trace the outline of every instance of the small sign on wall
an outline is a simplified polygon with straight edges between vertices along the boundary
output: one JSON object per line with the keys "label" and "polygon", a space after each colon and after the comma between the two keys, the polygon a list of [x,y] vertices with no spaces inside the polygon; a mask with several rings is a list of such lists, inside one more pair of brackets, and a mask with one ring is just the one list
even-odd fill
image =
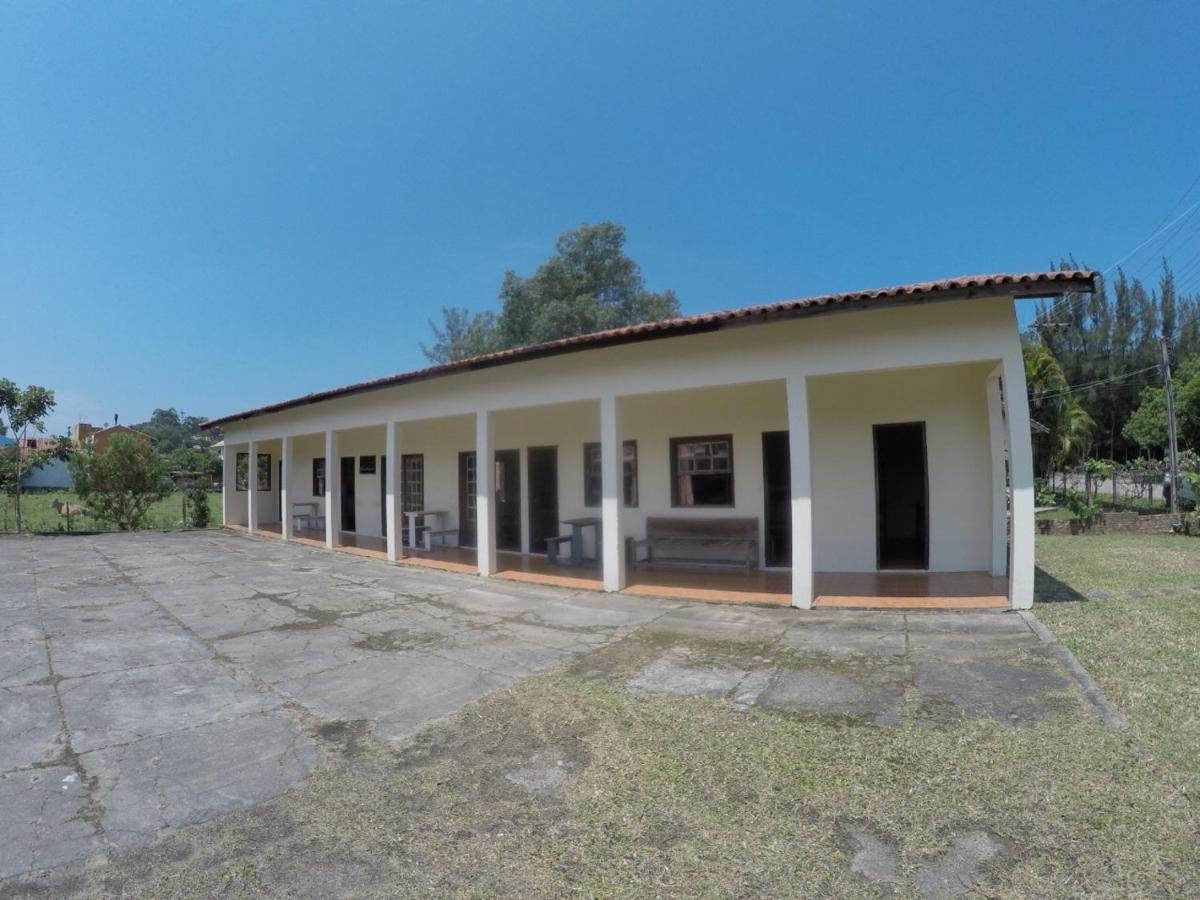
{"label": "small sign on wall", "polygon": [[372,475],[376,474],[376,456],[359,456],[359,474],[365,474]]}

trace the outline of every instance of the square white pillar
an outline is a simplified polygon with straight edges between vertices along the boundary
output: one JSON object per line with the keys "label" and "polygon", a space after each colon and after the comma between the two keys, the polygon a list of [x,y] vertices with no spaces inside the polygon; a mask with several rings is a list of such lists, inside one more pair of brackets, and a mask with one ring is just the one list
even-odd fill
{"label": "square white pillar", "polygon": [[248,501],[248,531],[252,533],[256,532],[258,527],[259,500],[258,493],[258,472],[257,461],[258,443],[251,440],[248,445],[248,483],[247,487]]}
{"label": "square white pillar", "polygon": [[1023,359],[1019,344],[1014,337],[1012,351],[1004,357],[1001,370],[1007,429],[1006,433],[1009,449],[1009,476],[1011,483],[1011,549],[1009,569],[1010,601],[1014,609],[1026,609],[1032,607],[1034,592],[1035,543],[1034,502],[1034,483],[1028,401]]}
{"label": "square white pillar", "polygon": [[222,471],[222,524],[226,525],[230,524],[229,519],[230,505],[230,492],[234,490],[235,473],[231,472],[229,446],[223,442],[221,449]]}
{"label": "square white pillar", "polygon": [[619,399],[614,396],[603,396],[600,401],[600,415],[602,495],[601,553],[604,589],[608,591],[621,591],[626,585],[626,562],[624,558],[624,535],[622,519],[623,501],[623,447]]}
{"label": "square white pillar", "polygon": [[787,379],[787,403],[790,461],[792,572],[792,607],[810,609],[814,598],[814,572],[810,442],[807,385],[806,376],[790,375]]}
{"label": "square white pillar", "polygon": [[992,506],[991,526],[992,536],[991,559],[991,575],[999,577],[1007,575],[1008,557],[1007,453],[1008,447],[1002,404],[1000,366],[995,369],[987,378],[985,384],[989,426],[989,438],[991,462]]}
{"label": "square white pillar", "polygon": [[328,430],[325,434],[325,493],[324,497],[325,515],[325,549],[334,550],[337,545],[337,536],[341,518],[340,501],[340,461],[338,457],[338,439],[336,431]]}
{"label": "square white pillar", "polygon": [[386,464],[382,476],[385,480],[385,508],[387,559],[394,562],[403,557],[402,526],[402,425],[397,422],[387,422],[386,427]]}
{"label": "square white pillar", "polygon": [[497,568],[494,515],[494,414],[487,410],[478,410],[476,417],[476,538],[478,571],[481,576],[492,576]]}
{"label": "square white pillar", "polygon": [[291,477],[292,453],[293,438],[289,436],[283,436],[281,442],[281,471],[279,488],[280,494],[281,522],[281,536],[285,541],[293,539],[293,520],[289,498],[289,485]]}

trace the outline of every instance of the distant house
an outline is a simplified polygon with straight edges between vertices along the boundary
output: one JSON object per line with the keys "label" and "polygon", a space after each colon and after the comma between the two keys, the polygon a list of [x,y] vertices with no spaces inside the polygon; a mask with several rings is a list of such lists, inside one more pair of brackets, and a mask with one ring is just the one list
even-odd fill
{"label": "distant house", "polygon": [[[24,489],[70,490],[74,485],[67,461],[59,459],[53,459],[40,466],[28,469],[22,474],[21,483]],[[23,439],[18,442],[22,457],[27,457],[39,451],[52,450],[58,447],[58,439],[51,437],[33,437]]]}
{"label": "distant house", "polygon": [[91,433],[91,446],[94,453],[101,453],[105,451],[113,437],[122,434],[131,435],[147,443],[152,442],[152,436],[126,426],[118,424],[95,430]]}

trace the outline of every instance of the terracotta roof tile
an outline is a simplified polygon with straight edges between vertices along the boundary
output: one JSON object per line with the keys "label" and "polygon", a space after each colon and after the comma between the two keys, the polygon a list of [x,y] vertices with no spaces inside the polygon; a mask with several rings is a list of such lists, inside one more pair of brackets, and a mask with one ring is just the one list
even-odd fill
{"label": "terracotta roof tile", "polygon": [[498,352],[405,372],[320,392],[210,420],[203,427],[210,427],[352,394],[525,360],[613,345],[713,331],[730,325],[749,324],[829,311],[953,299],[1000,296],[1011,292],[1022,297],[1056,296],[1071,290],[1092,292],[1097,273],[1088,269],[1021,273],[1001,273],[974,275],[881,288],[793,299],[616,328]]}

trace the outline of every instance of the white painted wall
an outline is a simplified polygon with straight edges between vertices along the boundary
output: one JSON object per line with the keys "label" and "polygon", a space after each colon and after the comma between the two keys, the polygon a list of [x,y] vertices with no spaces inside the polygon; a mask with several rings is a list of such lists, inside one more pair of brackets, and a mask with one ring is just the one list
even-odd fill
{"label": "white painted wall", "polygon": [[[816,568],[821,570],[866,571],[875,567],[872,423],[925,419],[928,423],[931,477],[931,569],[940,570],[989,569],[991,499],[984,375],[1001,359],[1019,366],[1020,352],[1011,297],[835,314],[581,352],[380,389],[226,424],[227,441],[297,435],[293,491],[296,500],[311,496],[311,457],[324,455],[319,433],[330,427],[341,431],[342,454],[383,453],[385,421],[403,421],[402,451],[425,453],[427,507],[448,510],[448,527],[457,525],[457,453],[475,447],[474,414],[479,408],[496,410],[496,449],[558,445],[561,518],[591,512],[583,507],[582,444],[599,439],[598,398],[602,390],[620,396],[623,437],[639,440],[640,506],[626,514],[626,534],[641,536],[647,514],[762,516],[761,432],[787,428],[784,378],[810,376]],[[737,505],[731,509],[670,509],[669,437],[733,433]],[[362,533],[379,534],[378,485],[363,481],[356,491]],[[351,450],[352,429],[368,426],[377,437]],[[977,363],[964,370],[919,371],[920,366]],[[871,373],[839,381],[819,376]],[[526,456],[522,453],[522,486],[527,491]],[[1032,533],[1032,521],[1018,525]]]}
{"label": "white painted wall", "polygon": [[985,379],[994,366],[983,364],[809,379],[815,567],[817,571],[867,572],[876,570],[876,513],[873,424],[925,421],[929,480],[930,571],[991,570],[992,500],[991,469]]}

